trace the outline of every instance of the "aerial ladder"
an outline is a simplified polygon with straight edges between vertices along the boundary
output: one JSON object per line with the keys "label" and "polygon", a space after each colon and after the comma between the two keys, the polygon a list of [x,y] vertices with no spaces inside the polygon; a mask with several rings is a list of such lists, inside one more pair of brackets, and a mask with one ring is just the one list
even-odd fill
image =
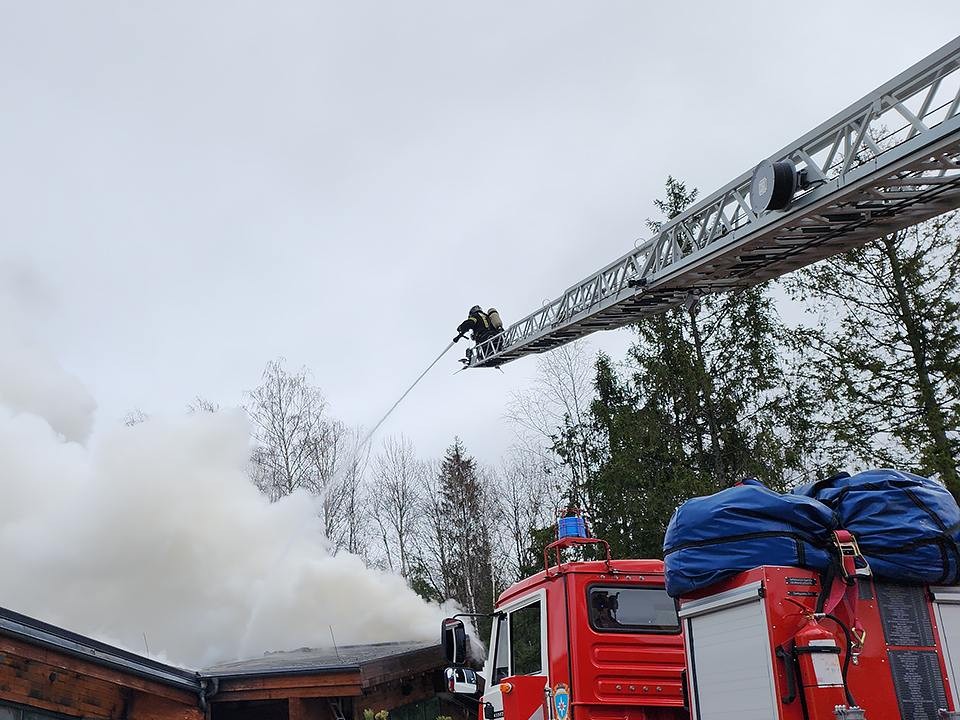
{"label": "aerial ladder", "polygon": [[960,207],[960,41],[958,37],[680,214],[662,225],[657,233],[621,257],[571,287],[560,296],[475,348],[468,367],[498,367],[512,360],[551,349],[598,331],[618,328],[708,294],[748,287],[779,276]]}

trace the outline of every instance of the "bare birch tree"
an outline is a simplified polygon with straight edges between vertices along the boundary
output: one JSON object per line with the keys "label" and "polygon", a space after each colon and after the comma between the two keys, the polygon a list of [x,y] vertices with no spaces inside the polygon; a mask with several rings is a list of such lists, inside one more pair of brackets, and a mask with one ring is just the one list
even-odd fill
{"label": "bare birch tree", "polygon": [[589,499],[585,495],[584,487],[591,469],[588,438],[590,405],[594,395],[593,382],[593,366],[587,346],[583,341],[563,345],[537,359],[537,375],[529,387],[513,396],[507,410],[507,418],[517,426],[520,432],[515,450],[529,456],[524,462],[528,469],[539,465],[546,473],[566,478],[568,499],[589,511]]}
{"label": "bare birch tree", "polygon": [[506,458],[496,480],[497,516],[503,518],[503,526],[492,536],[499,539],[500,549],[496,571],[508,583],[517,581],[528,575],[530,570],[538,561],[533,532],[539,529],[548,527],[555,521],[555,511],[562,503],[562,488],[557,482],[557,478],[546,472],[544,466],[535,455],[514,449]]}
{"label": "bare birch tree", "polygon": [[214,414],[220,411],[220,404],[203,397],[198,394],[187,406],[187,413],[192,415],[201,413]]}
{"label": "bare birch tree", "polygon": [[292,374],[285,369],[283,359],[268,362],[263,374],[261,384],[249,393],[246,409],[254,426],[253,479],[258,488],[274,501],[301,488],[315,490],[315,448],[326,403],[319,390],[311,384],[306,368]]}
{"label": "bare birch tree", "polygon": [[425,472],[424,465],[417,459],[413,443],[401,436],[384,440],[381,453],[374,460],[373,478],[374,484],[371,496],[375,524],[378,528],[388,567],[406,578],[409,574],[413,540],[419,519],[420,493]]}
{"label": "bare birch tree", "polygon": [[338,548],[357,555],[369,561],[369,543],[368,538],[369,514],[366,510],[368,504],[369,494],[364,484],[370,457],[369,444],[362,445],[362,428],[352,428],[348,432],[350,450],[341,465],[341,479],[339,487],[341,502],[339,509],[342,520],[339,524],[334,541]]}
{"label": "bare birch tree", "polygon": [[146,421],[149,419],[149,415],[139,408],[134,408],[125,414],[123,421],[124,425],[128,427],[133,427]]}
{"label": "bare birch tree", "polygon": [[426,465],[421,488],[421,522],[418,533],[414,539],[415,559],[412,571],[411,583],[415,590],[422,596],[435,601],[443,601],[452,596],[450,581],[452,548],[448,529],[449,524],[445,507],[440,470],[437,463]]}
{"label": "bare birch tree", "polygon": [[320,498],[320,517],[325,533],[337,549],[362,550],[359,503],[365,458],[357,440],[359,434],[326,414],[326,402],[305,368],[295,372],[287,371],[282,359],[268,363],[259,386],[248,394],[247,412],[253,424],[255,445],[252,458],[252,480],[273,502],[301,488]]}

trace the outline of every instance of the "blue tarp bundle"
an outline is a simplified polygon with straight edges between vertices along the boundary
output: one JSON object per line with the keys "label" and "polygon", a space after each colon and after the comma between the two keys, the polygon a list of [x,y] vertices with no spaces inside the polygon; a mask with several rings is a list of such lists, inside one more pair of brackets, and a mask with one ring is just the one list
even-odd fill
{"label": "blue tarp bundle", "polygon": [[801,487],[786,495],[777,494],[756,481],[749,481],[710,496],[694,498],[681,505],[671,519],[664,541],[667,590],[673,597],[701,589],[740,572],[762,565],[798,566],[823,571],[831,562],[832,530],[843,527],[853,533],[874,574],[887,580],[925,584],[960,583],[960,509],[950,493],[937,481],[893,470],[873,470],[850,476],[846,474]]}
{"label": "blue tarp bundle", "polygon": [[835,524],[832,510],[816,500],[800,495],[782,495],[770,490],[757,481],[749,480],[742,484],[705,497],[694,498],[681,505],[674,514],[667,529],[664,541],[667,592],[674,597],[705,587],[740,572],[762,565],[785,565],[824,570],[830,563],[829,545]]}
{"label": "blue tarp bundle", "polygon": [[833,510],[840,526],[850,531],[856,537],[862,553],[876,576],[901,582],[927,584],[951,584],[960,582],[960,509],[952,496],[941,483],[920,476],[888,469],[866,471],[852,476],[840,476],[794,489],[795,494],[817,499]]}

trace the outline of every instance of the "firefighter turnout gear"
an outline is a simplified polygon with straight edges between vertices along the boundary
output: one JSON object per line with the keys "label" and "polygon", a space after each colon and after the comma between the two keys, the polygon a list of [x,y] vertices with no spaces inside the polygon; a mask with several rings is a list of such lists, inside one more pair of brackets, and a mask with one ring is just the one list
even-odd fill
{"label": "firefighter turnout gear", "polygon": [[472,334],[473,341],[478,343],[484,341],[490,333],[490,316],[481,309],[479,305],[474,305],[471,309],[465,320],[457,326],[457,340],[468,333]]}
{"label": "firefighter turnout gear", "polygon": [[[457,342],[469,332],[473,341],[478,345],[499,336],[504,332],[503,324],[497,309],[491,308],[485,312],[478,304],[470,308],[467,318],[457,327],[457,334],[453,339],[453,343]],[[466,352],[466,357],[460,361],[468,366],[472,359],[473,350],[468,348]],[[499,339],[494,345],[494,351],[498,351],[502,343]]]}
{"label": "firefighter turnout gear", "polygon": [[474,343],[480,343],[502,331],[503,326],[497,311],[491,307],[491,312],[484,312],[479,305],[475,305],[470,310],[468,316],[457,328],[457,335],[455,341],[470,332]]}

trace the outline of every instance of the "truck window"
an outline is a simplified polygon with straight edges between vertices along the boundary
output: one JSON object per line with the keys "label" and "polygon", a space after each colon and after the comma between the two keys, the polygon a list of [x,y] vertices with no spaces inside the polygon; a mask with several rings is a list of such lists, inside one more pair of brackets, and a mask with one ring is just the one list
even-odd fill
{"label": "truck window", "polygon": [[506,615],[500,614],[495,617],[494,639],[495,645],[493,683],[497,683],[510,674],[509,667],[509,645],[507,635],[507,628]]}
{"label": "truck window", "polygon": [[675,603],[667,594],[664,588],[657,587],[605,586],[592,585],[587,589],[588,611],[591,628],[599,632],[633,632],[674,633],[679,632],[679,622]]}
{"label": "truck window", "polygon": [[509,614],[512,669],[512,675],[528,675],[540,673],[542,669],[541,646],[541,607],[539,601],[533,604],[521,608]]}

